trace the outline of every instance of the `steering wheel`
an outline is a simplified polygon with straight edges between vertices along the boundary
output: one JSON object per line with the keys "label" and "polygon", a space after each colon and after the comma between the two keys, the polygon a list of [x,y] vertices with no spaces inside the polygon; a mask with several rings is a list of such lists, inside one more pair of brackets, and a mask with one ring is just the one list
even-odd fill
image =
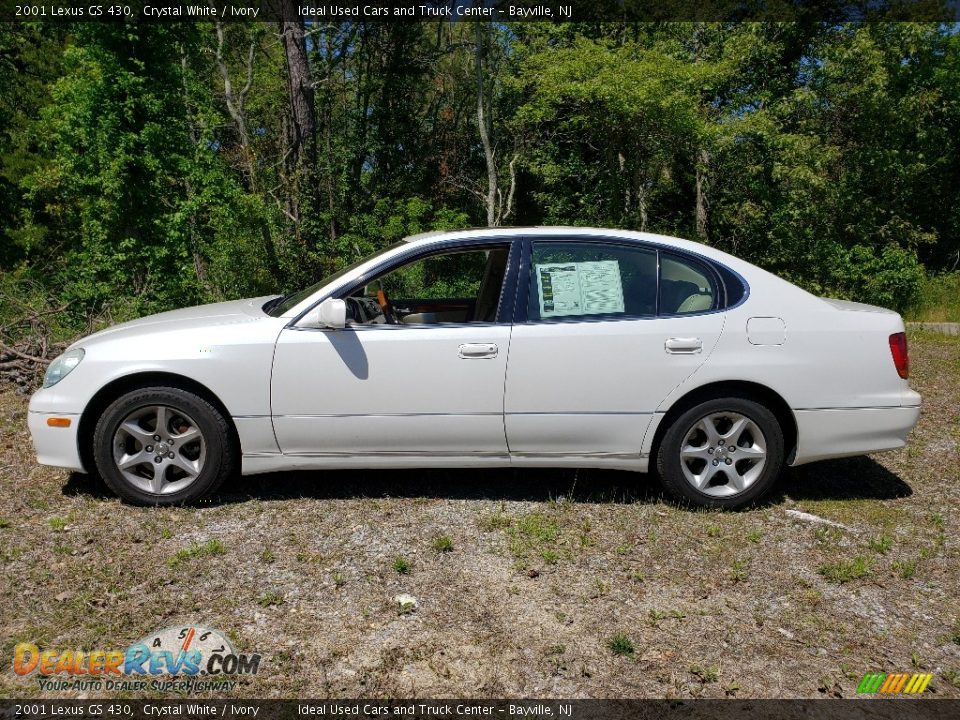
{"label": "steering wheel", "polygon": [[377,302],[388,324],[397,324],[397,323],[392,306],[384,290],[381,288],[377,290],[376,296]]}

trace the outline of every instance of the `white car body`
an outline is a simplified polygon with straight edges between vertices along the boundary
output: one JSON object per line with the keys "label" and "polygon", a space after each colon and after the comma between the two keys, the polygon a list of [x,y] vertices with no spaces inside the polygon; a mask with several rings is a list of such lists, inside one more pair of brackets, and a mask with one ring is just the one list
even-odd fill
{"label": "white car body", "polygon": [[[899,314],[881,308],[817,297],[746,262],[708,246],[664,236],[618,230],[542,227],[460,231],[414,237],[334,280],[276,318],[261,310],[270,296],[166,312],[106,329],[73,344],[86,352],[81,363],[59,383],[35,393],[29,406],[29,425],[40,463],[83,472],[93,469],[87,448],[98,413],[132,379],[180,380],[220,406],[237,431],[244,475],[287,469],[530,466],[604,467],[646,472],[659,426],[679,400],[713,387],[752,388],[778,405],[784,418],[785,456],[790,465],[902,447],[920,412],[920,396],[897,374],[887,337],[905,330]],[[309,311],[330,296],[410,253],[473,240],[532,241],[538,239],[592,238],[678,251],[726,268],[746,283],[744,298],[725,309],[679,316],[558,323],[508,322],[440,325],[389,325],[336,329],[308,325]],[[71,419],[69,427],[48,427],[53,417]]]}

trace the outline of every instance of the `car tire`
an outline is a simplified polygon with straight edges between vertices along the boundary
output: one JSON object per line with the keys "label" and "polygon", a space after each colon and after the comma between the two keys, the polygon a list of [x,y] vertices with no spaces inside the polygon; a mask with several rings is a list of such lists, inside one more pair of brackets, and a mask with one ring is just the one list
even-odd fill
{"label": "car tire", "polygon": [[664,489],[675,499],[700,507],[726,509],[738,509],[755,503],[770,490],[782,470],[784,458],[783,432],[774,414],[762,405],[752,400],[731,397],[708,400],[687,410],[674,420],[664,433],[657,455],[657,470]]}
{"label": "car tire", "polygon": [[93,456],[97,470],[109,488],[125,501],[137,505],[178,505],[192,503],[213,493],[233,472],[237,463],[237,454],[227,420],[210,402],[193,393],[177,387],[146,387],[127,392],[108,406],[98,421],[93,434]]}

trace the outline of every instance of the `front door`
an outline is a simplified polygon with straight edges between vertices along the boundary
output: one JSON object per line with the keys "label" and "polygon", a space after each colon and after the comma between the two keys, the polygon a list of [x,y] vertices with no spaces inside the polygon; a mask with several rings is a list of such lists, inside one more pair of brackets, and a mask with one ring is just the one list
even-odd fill
{"label": "front door", "polygon": [[296,327],[284,329],[277,342],[272,379],[272,412],[277,439],[283,453],[302,455],[372,455],[450,458],[507,457],[503,418],[503,390],[511,327],[500,304],[504,280],[509,272],[509,243],[456,248],[408,259],[359,286],[336,294],[347,302],[348,326],[340,330]]}

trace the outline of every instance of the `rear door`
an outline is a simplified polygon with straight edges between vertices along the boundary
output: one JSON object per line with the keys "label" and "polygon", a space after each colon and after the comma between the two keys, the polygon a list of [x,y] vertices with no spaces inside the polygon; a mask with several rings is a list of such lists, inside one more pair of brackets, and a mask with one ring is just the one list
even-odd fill
{"label": "rear door", "polygon": [[638,458],[646,427],[662,399],[705,361],[723,330],[724,314],[717,311],[719,283],[709,268],[691,259],[660,253],[655,246],[601,239],[537,239],[526,242],[518,295],[518,318],[513,330],[506,377],[505,425],[510,453],[517,458],[569,455]]}

